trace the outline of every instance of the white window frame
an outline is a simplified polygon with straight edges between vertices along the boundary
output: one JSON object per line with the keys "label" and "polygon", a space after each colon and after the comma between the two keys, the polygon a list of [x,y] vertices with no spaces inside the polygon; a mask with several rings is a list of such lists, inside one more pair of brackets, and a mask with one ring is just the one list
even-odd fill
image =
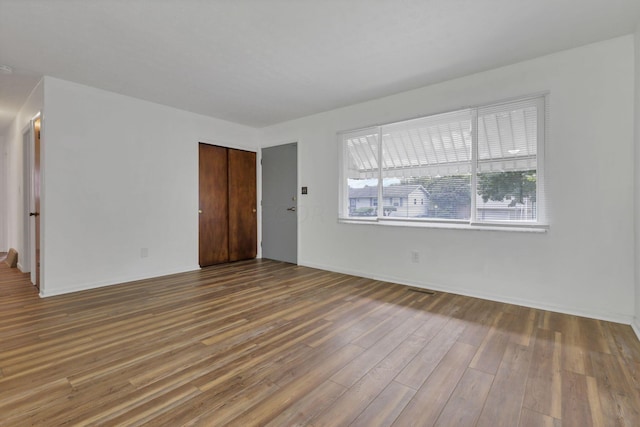
{"label": "white window frame", "polygon": [[[402,122],[393,122],[354,130],[338,132],[339,156],[339,204],[338,221],[342,223],[357,223],[422,227],[475,229],[528,231],[545,231],[549,228],[547,213],[547,207],[545,189],[545,147],[548,136],[548,92],[470,107],[465,107],[454,111],[471,110],[472,120],[471,181],[470,220],[456,220],[437,218],[417,218],[385,217],[383,213],[384,203],[378,203],[376,217],[349,217],[349,198],[345,166],[345,159],[348,157],[346,139],[359,136],[377,134],[377,169],[375,173],[378,181],[378,200],[382,200],[383,184],[382,149],[382,127]],[[537,107],[536,185],[536,221],[482,221],[477,219],[476,195],[477,191],[478,139],[478,112],[487,109],[496,109],[516,103],[529,103]],[[418,117],[425,118],[432,115]]]}

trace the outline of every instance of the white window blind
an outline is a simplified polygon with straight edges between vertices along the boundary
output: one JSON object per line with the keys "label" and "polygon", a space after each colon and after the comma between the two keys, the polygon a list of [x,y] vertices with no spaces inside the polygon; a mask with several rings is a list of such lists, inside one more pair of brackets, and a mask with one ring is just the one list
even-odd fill
{"label": "white window blind", "polygon": [[476,170],[477,175],[475,221],[480,222],[538,222],[541,192],[539,167],[540,161],[538,151],[543,149],[544,133],[544,98],[536,98],[479,108],[477,117],[478,131],[478,156]]}
{"label": "white window blind", "polygon": [[478,171],[483,172],[536,169],[537,151],[537,135],[538,107],[533,101],[529,100],[497,106],[478,109]]}
{"label": "white window blind", "polygon": [[344,144],[344,154],[346,171],[347,171],[346,177],[355,179],[378,178],[378,144],[379,134],[377,128],[371,128],[360,131],[343,134]]}
{"label": "white window blind", "polygon": [[545,126],[545,97],[534,97],[511,102],[471,108],[394,123],[341,134],[341,217],[346,218],[374,220],[448,221],[497,224],[524,223],[539,224],[544,219],[543,160]]}
{"label": "white window blind", "polygon": [[361,130],[342,134],[342,176],[340,181],[347,185],[341,185],[340,190],[341,201],[340,206],[340,216],[346,218],[355,218],[365,220],[371,220],[378,216],[377,202],[379,195],[378,183],[380,176],[379,164],[378,160],[380,147],[379,142],[379,128],[369,128]]}
{"label": "white window blind", "polygon": [[472,118],[470,109],[451,113],[441,114],[382,126],[382,166],[383,176],[413,176],[446,175],[456,173],[471,173],[471,151],[472,145],[471,130],[471,122]]}

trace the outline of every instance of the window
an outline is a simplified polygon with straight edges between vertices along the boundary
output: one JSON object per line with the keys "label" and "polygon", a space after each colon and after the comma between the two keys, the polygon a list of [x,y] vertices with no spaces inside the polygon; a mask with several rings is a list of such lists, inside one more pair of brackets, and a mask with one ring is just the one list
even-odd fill
{"label": "window", "polygon": [[[461,110],[340,134],[341,154],[341,205],[340,215],[341,219],[398,220],[421,222],[452,222],[456,223],[506,225],[544,225],[543,168],[545,96]],[[352,208],[343,209],[353,200],[361,199],[372,198],[376,199],[375,211],[365,215]],[[401,202],[377,205],[378,198],[393,201],[397,199]]]}

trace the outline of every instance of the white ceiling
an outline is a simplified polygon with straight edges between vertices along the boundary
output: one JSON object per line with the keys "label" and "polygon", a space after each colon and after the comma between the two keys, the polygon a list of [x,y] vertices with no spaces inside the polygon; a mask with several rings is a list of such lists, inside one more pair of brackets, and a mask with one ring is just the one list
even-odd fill
{"label": "white ceiling", "polygon": [[41,75],[48,75],[251,126],[260,127],[372,99],[585,44],[633,32],[640,19],[640,0],[213,0],[0,0],[0,63],[14,68],[14,75],[0,75],[0,131],[8,123]]}

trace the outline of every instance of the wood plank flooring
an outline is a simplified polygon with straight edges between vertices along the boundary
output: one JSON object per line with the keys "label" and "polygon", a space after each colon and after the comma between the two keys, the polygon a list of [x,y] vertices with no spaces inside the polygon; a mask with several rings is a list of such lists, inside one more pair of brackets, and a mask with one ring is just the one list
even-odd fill
{"label": "wood plank flooring", "polygon": [[404,286],[265,260],[256,260],[211,267],[195,272],[40,299],[25,275],[0,264],[0,426],[46,425],[259,426],[640,426],[640,344],[629,326],[443,293],[429,294],[415,292]]}

